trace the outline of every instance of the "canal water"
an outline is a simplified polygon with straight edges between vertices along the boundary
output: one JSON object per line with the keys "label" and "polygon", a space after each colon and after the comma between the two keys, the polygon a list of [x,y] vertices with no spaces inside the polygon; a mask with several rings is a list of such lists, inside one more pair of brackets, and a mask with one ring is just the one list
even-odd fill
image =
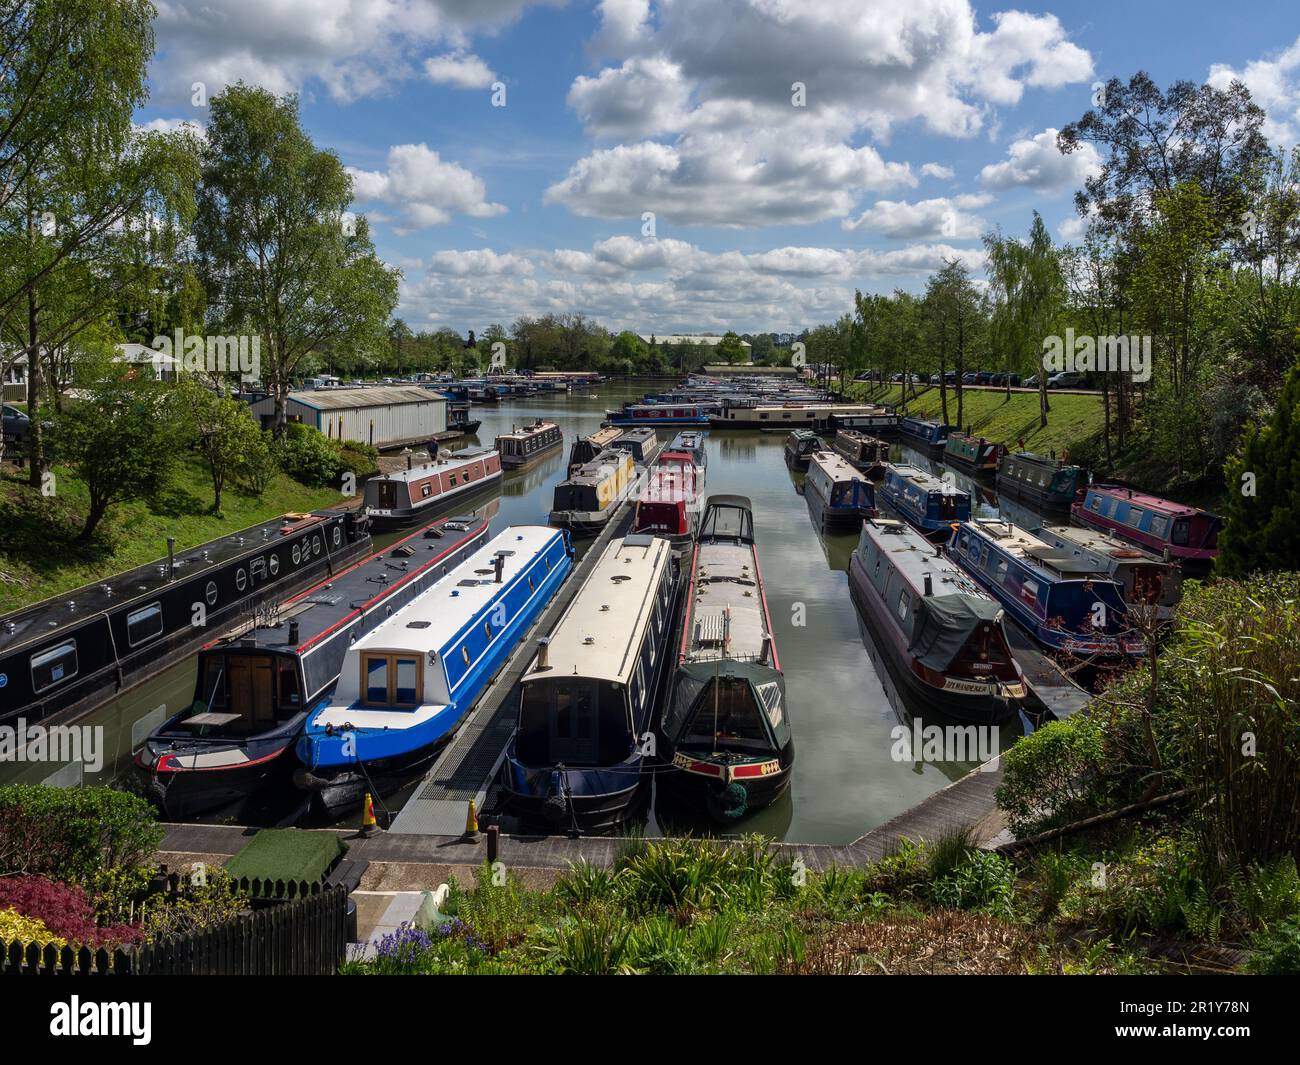
{"label": "canal water", "polygon": [[[844,844],[905,810],[970,770],[978,759],[910,761],[899,735],[925,723],[948,724],[926,708],[908,704],[897,691],[850,599],[846,571],[857,535],[825,535],[816,530],[801,490],[803,475],[789,471],[783,460],[784,436],[750,431],[710,431],[706,493],[737,493],[751,498],[766,592],[787,684],[787,702],[795,739],[795,768],[790,791],[775,805],[742,821],[736,828],[799,843]],[[489,445],[498,433],[539,417],[556,421],[564,431],[565,447],[530,469],[505,473],[494,531],[511,524],[546,523],[554,484],[563,477],[569,442],[598,428],[606,410],[643,394],[645,386],[621,385],[510,401],[473,410],[483,420],[476,439]],[[193,699],[194,658],[190,655],[144,685],[122,695],[80,723],[103,726],[107,749],[102,771],[81,776],[73,766],[59,779],[62,783],[129,781],[132,751],[152,729]],[[893,457],[939,473],[952,472],[958,488],[972,493],[976,517],[1005,517],[1032,530],[1043,519],[1014,500],[1001,505],[991,489],[908,448],[895,446]],[[10,764],[0,767],[0,780],[49,778],[49,766],[18,771]],[[645,832],[710,827],[657,819],[652,807]],[[272,824],[294,819],[292,806],[271,806],[262,820]],[[996,737],[1001,750],[1014,741],[1021,727],[1013,722]],[[396,809],[414,788],[387,799],[388,809]],[[232,820],[230,810],[203,820]]]}

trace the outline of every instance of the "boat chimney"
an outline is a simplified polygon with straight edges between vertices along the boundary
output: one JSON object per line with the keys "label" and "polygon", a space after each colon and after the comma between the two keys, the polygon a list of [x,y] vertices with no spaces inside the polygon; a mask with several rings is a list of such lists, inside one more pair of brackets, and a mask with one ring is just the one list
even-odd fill
{"label": "boat chimney", "polygon": [[409,472],[413,467],[413,452],[409,449],[405,449],[406,459],[406,467]]}
{"label": "boat chimney", "polygon": [[499,584],[502,583],[503,578],[504,560],[504,556],[497,553],[494,557],[494,581]]}
{"label": "boat chimney", "polygon": [[550,637],[543,637],[538,640],[538,649],[536,671],[544,671],[549,669],[549,649]]}
{"label": "boat chimney", "polygon": [[168,564],[167,575],[169,581],[173,580],[175,575],[175,537],[167,536],[168,554]]}
{"label": "boat chimney", "polygon": [[928,572],[924,574],[924,593],[927,597],[933,595],[933,591],[932,578],[931,574]]}

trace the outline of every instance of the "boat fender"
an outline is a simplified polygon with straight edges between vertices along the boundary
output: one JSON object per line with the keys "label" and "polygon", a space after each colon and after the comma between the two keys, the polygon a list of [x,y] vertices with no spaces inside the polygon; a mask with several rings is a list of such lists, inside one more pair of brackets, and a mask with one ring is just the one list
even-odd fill
{"label": "boat fender", "polygon": [[542,814],[547,822],[557,826],[564,823],[567,818],[568,808],[564,796],[559,794],[552,794],[542,804]]}
{"label": "boat fender", "polygon": [[706,805],[711,815],[716,819],[726,821],[735,820],[743,816],[748,811],[748,793],[744,785],[735,780],[728,784],[708,791],[706,795]]}

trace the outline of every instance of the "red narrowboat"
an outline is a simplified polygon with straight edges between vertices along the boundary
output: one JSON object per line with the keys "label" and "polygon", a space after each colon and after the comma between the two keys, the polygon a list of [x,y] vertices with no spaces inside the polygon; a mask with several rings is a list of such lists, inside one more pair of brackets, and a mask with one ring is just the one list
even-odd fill
{"label": "red narrowboat", "polygon": [[1217,538],[1223,519],[1207,511],[1116,485],[1095,484],[1089,486],[1071,507],[1072,518],[1081,525],[1111,532],[1171,560],[1180,562],[1186,572],[1203,572],[1208,570],[1217,554]]}

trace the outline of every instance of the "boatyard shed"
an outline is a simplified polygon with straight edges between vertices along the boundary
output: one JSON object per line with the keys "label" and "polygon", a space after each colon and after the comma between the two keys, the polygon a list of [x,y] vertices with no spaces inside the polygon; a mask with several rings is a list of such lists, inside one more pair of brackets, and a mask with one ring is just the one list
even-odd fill
{"label": "boatyard shed", "polygon": [[[360,441],[381,449],[426,442],[447,430],[447,398],[439,393],[420,386],[392,386],[298,391],[290,392],[285,405],[288,420],[313,426],[325,435],[336,439]],[[272,425],[275,408],[274,397],[270,396],[253,404],[252,413],[266,429]]]}

